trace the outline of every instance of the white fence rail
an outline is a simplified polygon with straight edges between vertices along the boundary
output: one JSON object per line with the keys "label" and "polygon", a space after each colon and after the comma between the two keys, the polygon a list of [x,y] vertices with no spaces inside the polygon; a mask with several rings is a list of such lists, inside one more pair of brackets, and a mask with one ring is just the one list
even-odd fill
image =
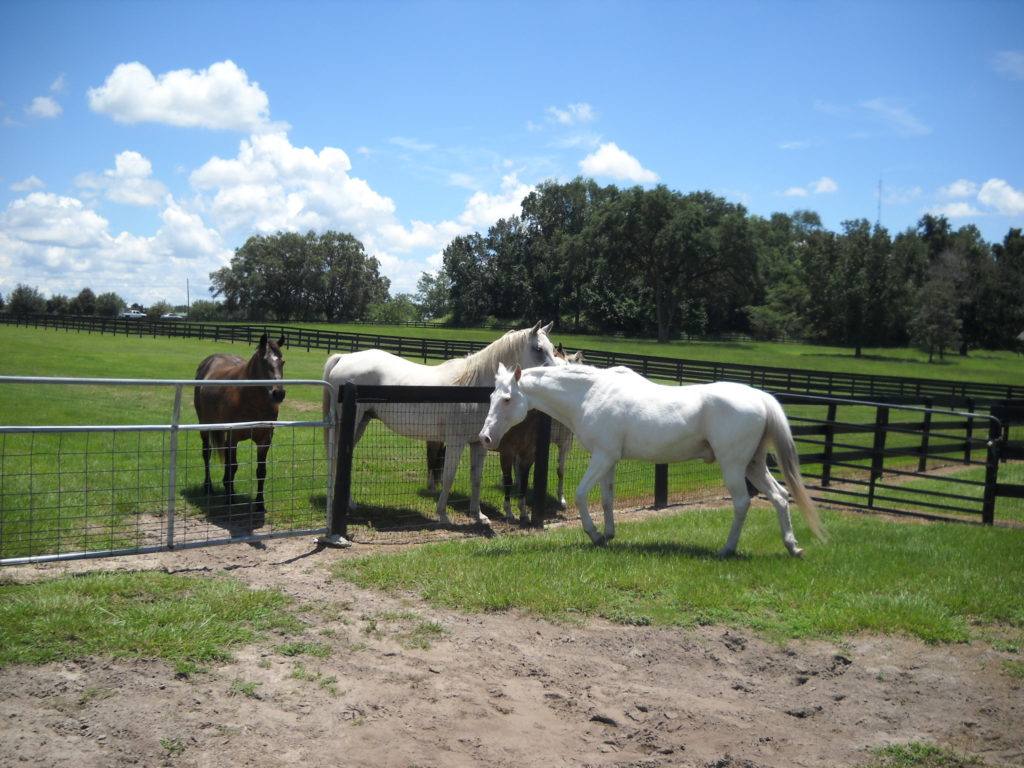
{"label": "white fence rail", "polygon": [[[198,424],[190,401],[195,380],[62,378],[0,376],[5,411],[0,414],[0,565],[136,553],[247,541],[257,545],[265,539],[325,532],[328,488],[326,457],[323,446],[323,428],[333,426],[320,418],[321,392],[334,392],[324,380],[281,380],[288,392],[279,421]],[[235,497],[228,506],[222,488],[222,463],[214,456],[209,467],[214,491],[206,493],[200,438],[181,435],[212,429],[240,429],[273,425],[275,437],[268,458],[264,514],[255,508],[256,447],[249,441],[239,444]],[[266,381],[202,381],[203,386],[268,386]],[[90,421],[82,424],[39,424],[43,412],[55,422]],[[91,387],[89,398],[77,398],[75,388]],[[317,419],[285,418],[313,410]],[[168,415],[164,423],[149,423],[163,412]],[[182,399],[187,390],[189,400],[183,413]],[[310,388],[316,388],[315,406],[311,401]],[[75,410],[76,401],[89,404]]]}

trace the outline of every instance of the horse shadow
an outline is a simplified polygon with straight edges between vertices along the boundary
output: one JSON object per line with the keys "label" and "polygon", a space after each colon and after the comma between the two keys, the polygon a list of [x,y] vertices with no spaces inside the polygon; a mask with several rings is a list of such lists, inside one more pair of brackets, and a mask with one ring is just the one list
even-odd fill
{"label": "horse shadow", "polygon": [[185,488],[182,493],[186,501],[200,510],[205,520],[210,524],[225,530],[231,538],[244,538],[253,535],[266,525],[266,509],[257,509],[254,496],[247,493],[234,493],[231,504],[227,504],[227,496],[222,492],[209,493],[201,484]]}

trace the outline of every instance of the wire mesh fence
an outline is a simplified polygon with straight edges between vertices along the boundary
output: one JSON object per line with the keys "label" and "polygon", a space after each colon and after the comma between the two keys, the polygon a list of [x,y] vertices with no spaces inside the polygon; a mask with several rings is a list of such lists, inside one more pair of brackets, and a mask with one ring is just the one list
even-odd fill
{"label": "wire mesh fence", "polygon": [[[39,380],[4,377],[5,402],[13,402],[22,393],[28,403],[23,411],[6,413],[0,431],[0,564],[186,547],[324,531],[325,525],[327,462],[323,447],[323,420],[306,416],[325,385],[321,382],[305,381],[288,382],[295,402],[282,407],[269,455],[264,510],[256,506],[256,449],[250,441],[239,444],[235,492],[230,504],[222,491],[223,464],[214,457],[211,463],[212,488],[206,488],[199,425],[191,408],[192,381]],[[43,390],[45,403],[76,402],[76,419],[60,409],[33,408],[33,395]],[[92,424],[68,424],[73,420],[91,420]],[[102,404],[98,408],[81,407],[93,401]]]}

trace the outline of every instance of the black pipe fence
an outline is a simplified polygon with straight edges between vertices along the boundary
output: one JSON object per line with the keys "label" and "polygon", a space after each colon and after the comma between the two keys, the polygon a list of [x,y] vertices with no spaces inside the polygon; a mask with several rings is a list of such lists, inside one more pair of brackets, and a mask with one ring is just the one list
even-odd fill
{"label": "black pipe fence", "polygon": [[[940,520],[972,521],[992,524],[997,518],[1024,521],[1024,465],[1006,461],[1024,458],[1024,442],[1007,440],[1011,424],[1024,423],[1024,404],[1001,405],[996,415],[788,393],[776,395],[786,408],[797,445],[804,477],[813,498],[823,505],[868,510]],[[328,524],[329,532],[346,537],[351,522],[381,528],[386,518],[373,519],[373,512],[352,518],[349,505],[354,472],[381,473],[381,462],[371,460],[352,441],[357,403],[403,402],[425,407],[440,403],[487,403],[490,388],[446,387],[357,387],[348,383],[341,392],[341,447],[336,457],[337,484]],[[657,507],[694,500],[697,485],[706,499],[709,486],[724,489],[717,469],[697,461],[642,470],[646,491],[631,494],[632,501]],[[531,524],[540,525],[549,512],[548,473],[546,466],[534,476]],[[590,458],[579,449],[569,467],[566,487],[570,498]],[[617,471],[617,504],[622,504],[624,471],[636,472],[635,462],[621,462]],[[550,451],[546,434],[537,437],[537,456],[547,460]],[[379,476],[361,481],[364,489],[381,486]],[[713,497],[721,504],[723,495]]]}
{"label": "black pipe fence", "polygon": [[[767,391],[812,394],[841,398],[861,399],[971,411],[1005,401],[1024,400],[1024,385],[1002,385],[963,381],[819,371],[681,359],[588,349],[582,349],[587,363],[601,367],[624,365],[649,378],[677,383],[703,383],[726,380],[744,383]],[[405,357],[430,363],[467,355],[483,349],[488,343],[453,339],[425,339],[370,333],[355,333],[273,324],[254,325],[39,315],[19,316],[0,313],[0,323],[92,333],[109,333],[122,335],[183,337],[252,344],[265,331],[274,336],[284,336],[289,347],[338,353],[346,353],[374,347]]]}

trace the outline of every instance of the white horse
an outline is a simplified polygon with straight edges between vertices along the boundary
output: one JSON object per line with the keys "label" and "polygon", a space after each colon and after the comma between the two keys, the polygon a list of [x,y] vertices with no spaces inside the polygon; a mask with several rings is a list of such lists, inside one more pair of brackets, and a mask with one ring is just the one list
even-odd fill
{"label": "white horse", "polygon": [[[606,369],[577,365],[528,370],[499,368],[486,420],[479,439],[488,448],[498,443],[508,427],[522,420],[530,408],[536,408],[567,425],[592,458],[574,497],[585,529],[595,544],[602,545],[614,537],[614,471],[617,461],[627,459],[664,463],[700,458],[707,462],[718,461],[734,504],[734,517],[728,540],[717,556],[734,555],[750,502],[746,480],[771,500],[776,509],[785,546],[794,557],[803,554],[793,533],[786,490],[768,471],[766,459],[767,444],[772,443],[789,488],[814,534],[822,541],[826,540],[816,509],[804,487],[789,424],[779,403],[770,394],[741,384],[725,382],[686,386],[670,386],[653,383],[625,367]],[[605,526],[603,536],[596,528],[587,509],[589,491],[600,482]]]}
{"label": "white horse", "polygon": [[[451,359],[437,365],[424,365],[412,362],[378,349],[332,355],[326,362],[323,378],[337,390],[350,381],[358,385],[455,386],[494,386],[494,371],[502,364],[524,368],[556,364],[554,347],[547,335],[553,325],[542,326],[539,321],[533,328],[510,331],[482,350],[464,357]],[[480,443],[478,437],[485,413],[482,405],[464,403],[442,404],[407,404],[376,403],[357,406],[355,444],[362,436],[369,421],[376,416],[393,431],[407,438],[445,444],[442,486],[435,511],[442,524],[448,524],[447,502],[465,445],[470,444],[471,470],[471,496],[469,512],[481,523],[489,520],[480,510],[480,487],[486,450]],[[334,412],[336,425],[340,411],[329,391],[325,391],[323,402],[324,419]],[[337,444],[327,441],[328,462],[333,473]]]}

